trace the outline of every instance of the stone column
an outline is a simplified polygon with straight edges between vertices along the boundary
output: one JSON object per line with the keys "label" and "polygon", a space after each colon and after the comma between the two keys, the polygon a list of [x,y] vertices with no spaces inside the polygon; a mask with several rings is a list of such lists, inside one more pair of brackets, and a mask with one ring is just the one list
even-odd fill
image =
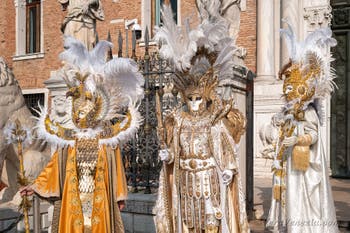
{"label": "stone column", "polygon": [[257,1],[258,6],[257,7],[258,11],[257,34],[257,76],[256,81],[259,82],[263,81],[264,82],[270,82],[275,80],[275,73],[274,64],[275,59],[274,54],[275,54],[274,39],[274,0],[265,0],[261,1]]}
{"label": "stone column", "polygon": [[[282,83],[276,79],[280,64],[279,60],[280,54],[279,47],[280,39],[279,35],[280,21],[280,1],[272,0],[261,0],[257,1],[258,6],[257,19],[257,76],[254,85],[254,168],[254,177],[260,177],[271,178],[271,160],[267,160],[261,157],[261,153],[264,148],[263,141],[259,138],[260,133],[270,121],[272,116],[279,111],[283,103],[281,99]],[[258,218],[262,216],[263,210],[260,205],[256,213],[256,217]]]}
{"label": "stone column", "polygon": [[[302,12],[302,7],[299,0],[282,0],[281,3],[281,9],[282,13],[281,14],[282,18],[280,19],[284,19],[288,21],[291,25],[293,29],[297,39],[300,40],[300,31],[302,31],[300,19],[301,19],[300,12]],[[281,37],[281,54],[280,65],[281,67],[288,62],[289,58],[289,55],[287,47],[285,41]],[[281,23],[281,28],[285,28],[287,24]]]}

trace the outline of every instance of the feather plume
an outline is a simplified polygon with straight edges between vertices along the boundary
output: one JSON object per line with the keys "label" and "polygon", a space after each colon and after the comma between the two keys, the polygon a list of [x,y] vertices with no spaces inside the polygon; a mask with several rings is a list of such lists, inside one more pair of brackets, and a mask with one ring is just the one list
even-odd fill
{"label": "feather plume", "polygon": [[280,29],[280,33],[283,37],[284,36],[287,47],[289,54],[290,58],[293,60],[295,59],[296,53],[296,44],[297,40],[295,35],[293,29],[287,20],[283,19],[282,18],[282,22],[285,22],[287,25],[287,29]]}
{"label": "feather plume", "polygon": [[55,135],[51,134],[46,130],[45,125],[45,120],[47,116],[47,111],[43,106],[39,105],[38,104],[39,110],[35,110],[39,115],[39,117],[34,117],[32,118],[36,119],[37,123],[34,129],[35,129],[36,135],[38,139],[42,139],[48,142],[50,145],[55,146],[63,147],[66,146],[72,146],[72,148],[75,144],[75,140],[65,140]]}
{"label": "feather plume", "polygon": [[[176,75],[173,79],[175,85],[179,90],[183,90],[192,82],[186,79],[198,79],[203,75],[212,67],[219,80],[222,80],[232,76],[232,68],[234,64],[233,59],[233,55],[236,50],[233,39],[228,35],[228,24],[220,17],[216,17],[215,14],[211,14],[212,17],[204,20],[199,26],[191,30],[188,18],[186,19],[183,28],[177,26],[173,18],[172,9],[168,6],[163,6],[162,11],[162,15],[163,23],[162,27],[156,28],[155,40],[161,43],[160,55],[174,64],[176,72],[180,75]],[[189,70],[189,76],[183,74]],[[212,57],[215,56],[216,61],[214,62]],[[214,3],[213,8],[217,7]],[[191,81],[196,82],[196,80]]]}
{"label": "feather plume", "polygon": [[222,47],[218,45],[222,42],[226,43],[222,46],[226,46],[228,44],[233,44],[233,39],[228,36],[228,25],[223,21],[219,21],[217,22],[205,22],[200,25],[200,28],[203,32],[204,36],[198,39],[197,46],[199,47],[203,47],[207,48],[210,52],[216,52],[220,51]]}
{"label": "feather plume", "polygon": [[112,43],[105,41],[100,41],[94,48],[94,49],[89,52],[84,44],[78,40],[70,36],[66,36],[64,44],[65,51],[59,55],[60,59],[66,62],[72,66],[77,67],[82,74],[87,72],[94,73],[101,73],[102,70],[105,63],[107,51],[113,47]]}
{"label": "feather plume", "polygon": [[[335,74],[334,70],[331,66],[331,62],[333,61],[332,55],[329,51],[329,49],[337,44],[336,40],[332,36],[332,32],[330,28],[321,28],[311,33],[302,41],[297,41],[295,35],[291,26],[288,22],[284,20],[288,25],[288,29],[281,29],[281,35],[285,38],[291,60],[295,63],[302,65],[301,69],[308,69],[308,67],[315,66],[319,67],[320,72],[310,85],[315,88],[315,93],[311,100],[307,103],[314,105],[320,113],[323,111],[320,106],[321,100],[319,102],[318,99],[324,99],[329,96],[334,90],[336,86],[333,80],[335,78]],[[288,109],[293,106],[293,103],[286,103],[285,109]],[[305,108],[308,106],[305,103]]]}
{"label": "feather plume", "polygon": [[196,41],[200,38],[204,37],[203,31],[199,28],[194,30],[190,30],[188,23],[184,24],[187,26],[184,28],[178,27],[175,22],[173,18],[173,13],[170,6],[163,5],[161,12],[163,24],[162,27],[156,27],[155,30],[156,33],[154,39],[158,42],[162,44],[160,51],[161,56],[171,61],[175,66],[178,71],[184,71],[188,70],[191,66],[191,60],[197,51],[197,45]]}
{"label": "feather plume", "polygon": [[135,135],[136,135],[140,125],[142,124],[143,119],[139,111],[138,110],[139,106],[138,103],[132,102],[130,102],[129,105],[128,109],[131,115],[132,116],[130,125],[126,130],[121,132],[116,136],[111,138],[105,139],[100,139],[99,142],[100,145],[107,145],[113,147],[114,147],[121,144],[125,142]]}
{"label": "feather plume", "polygon": [[65,37],[65,46],[66,50],[60,54],[60,58],[67,63],[64,78],[68,86],[76,86],[80,83],[76,79],[76,72],[80,72],[82,74],[89,74],[84,84],[86,90],[102,97],[103,101],[103,112],[99,118],[102,120],[108,120],[114,118],[118,114],[116,110],[128,106],[129,100],[130,99],[124,96],[130,96],[132,102],[136,102],[143,98],[143,87],[144,81],[143,77],[138,71],[138,65],[133,60],[124,58],[115,58],[107,62],[106,61],[106,54],[113,45],[107,41],[101,41],[96,45],[92,51],[88,51],[84,44],[72,37]]}

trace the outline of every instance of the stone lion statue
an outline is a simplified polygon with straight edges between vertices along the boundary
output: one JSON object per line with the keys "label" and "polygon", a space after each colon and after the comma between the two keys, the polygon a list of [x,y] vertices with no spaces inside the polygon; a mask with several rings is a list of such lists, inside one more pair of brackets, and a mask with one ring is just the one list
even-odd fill
{"label": "stone lion statue", "polygon": [[[10,123],[18,119],[23,126],[30,129],[34,129],[35,122],[30,111],[25,104],[25,101],[18,83],[12,71],[7,65],[2,57],[0,57],[0,139],[0,204],[11,200],[19,188],[17,184],[17,173],[19,170],[19,160],[17,154],[17,149],[16,145],[8,144],[4,132],[4,128]],[[34,139],[31,145],[30,145],[24,149],[24,168],[29,179],[34,179],[38,174],[46,163],[49,157],[49,152],[41,141]],[[35,131],[31,133],[35,136]]]}

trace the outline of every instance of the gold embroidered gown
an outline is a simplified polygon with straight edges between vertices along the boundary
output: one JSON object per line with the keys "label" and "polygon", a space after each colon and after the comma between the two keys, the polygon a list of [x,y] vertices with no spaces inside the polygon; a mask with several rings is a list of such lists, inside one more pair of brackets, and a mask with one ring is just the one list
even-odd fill
{"label": "gold embroidered gown", "polygon": [[[168,164],[168,172],[172,174],[165,178],[161,172],[159,194],[155,210],[156,215],[155,219],[157,232],[162,233],[169,232],[165,224],[169,218],[175,232],[191,233],[214,232],[232,233],[235,232],[248,232],[248,228],[245,210],[244,196],[242,190],[239,174],[234,177],[232,183],[227,186],[223,184],[222,173],[225,170],[238,170],[236,158],[235,144],[222,120],[212,126],[210,114],[203,117],[192,117],[184,113],[177,112],[172,117],[174,117],[174,123],[170,128],[167,124],[168,137],[169,139],[167,144],[171,155],[171,160]],[[163,210],[165,200],[171,207],[171,216],[166,216]],[[171,190],[169,190],[163,185],[166,178]],[[170,193],[170,198],[166,200],[166,192]]]}
{"label": "gold embroidered gown", "polygon": [[120,212],[118,208],[117,202],[127,198],[127,188],[121,156],[119,148],[115,150],[105,146],[98,146],[97,140],[91,140],[86,139],[77,141],[76,146],[58,150],[53,156],[50,162],[47,166],[35,181],[33,188],[40,196],[56,200],[54,215],[53,232],[67,233],[90,232],[124,232]]}

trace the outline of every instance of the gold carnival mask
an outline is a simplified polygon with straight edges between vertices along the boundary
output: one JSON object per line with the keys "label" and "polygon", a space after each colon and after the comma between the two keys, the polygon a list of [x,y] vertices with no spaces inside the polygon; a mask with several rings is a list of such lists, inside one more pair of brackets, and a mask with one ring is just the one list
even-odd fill
{"label": "gold carnival mask", "polygon": [[317,77],[320,73],[320,67],[317,61],[317,58],[311,54],[308,58],[308,65],[303,65],[303,62],[298,63],[294,63],[290,62],[286,67],[284,67],[281,73],[285,75],[285,79],[283,85],[283,92],[288,102],[297,99],[301,102],[307,101],[311,99],[315,93],[315,88],[313,84]]}
{"label": "gold carnival mask", "polygon": [[287,102],[295,101],[292,111],[296,119],[301,120],[304,118],[304,110],[303,112],[304,103],[311,100],[315,93],[315,82],[317,78],[320,74],[320,63],[315,54],[310,53],[304,61],[304,65],[302,61],[297,63],[291,61],[283,67],[280,73],[280,79],[284,73],[285,77],[283,87],[283,92]]}
{"label": "gold carnival mask", "polygon": [[99,120],[102,109],[102,100],[101,96],[96,93],[92,93],[86,90],[84,86],[85,81],[89,74],[84,74],[76,73],[76,79],[79,80],[79,85],[77,86],[70,87],[67,93],[66,92],[66,97],[72,97],[72,120],[76,127],[81,128],[94,128],[100,123]]}
{"label": "gold carnival mask", "polygon": [[283,92],[288,102],[297,99],[304,102],[311,99],[315,92],[315,88],[311,84],[314,79],[315,79],[315,75],[319,74],[319,69],[312,69],[302,72],[300,64],[292,64],[290,68],[284,72],[286,77],[284,81],[283,88]]}

